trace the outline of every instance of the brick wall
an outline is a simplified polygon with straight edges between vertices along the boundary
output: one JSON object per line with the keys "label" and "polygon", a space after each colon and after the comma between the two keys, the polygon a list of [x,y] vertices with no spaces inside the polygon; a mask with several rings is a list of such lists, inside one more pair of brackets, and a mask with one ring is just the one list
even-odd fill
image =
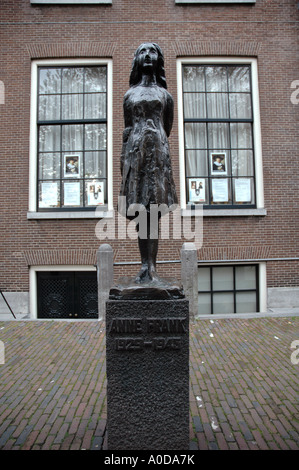
{"label": "brick wall", "polygon": [[[258,58],[262,138],[265,206],[268,212],[266,217],[204,217],[204,247],[198,258],[215,259],[214,247],[220,245],[219,260],[231,255],[235,258],[251,254],[252,258],[277,257],[298,257],[298,202],[297,179],[299,105],[291,104],[291,82],[299,78],[298,53],[298,29],[299,13],[296,0],[257,0],[256,5],[175,5],[174,0],[131,1],[127,0],[113,0],[112,6],[30,6],[30,0],[1,0],[0,80],[5,84],[5,104],[0,105],[0,170],[1,178],[0,209],[1,213],[0,286],[4,291],[28,291],[28,266],[35,263],[52,264],[90,264],[100,243],[95,234],[95,220],[27,220],[29,168],[30,68],[32,59],[55,58],[113,58],[113,183],[114,205],[116,205],[120,182],[119,165],[123,125],[122,104],[123,96],[127,89],[133,54],[138,45],[145,40],[157,42],[164,52],[167,83],[175,102],[175,117],[170,143],[175,182],[179,193],[178,133],[176,59],[181,56],[245,56]],[[293,261],[267,263],[268,286],[298,286],[297,264]],[[116,261],[139,261],[139,254],[136,242],[112,240]],[[158,260],[178,259],[182,241],[170,242],[161,241]],[[179,277],[179,265],[159,265],[160,274]],[[116,276],[135,272],[135,268],[118,266]]]}

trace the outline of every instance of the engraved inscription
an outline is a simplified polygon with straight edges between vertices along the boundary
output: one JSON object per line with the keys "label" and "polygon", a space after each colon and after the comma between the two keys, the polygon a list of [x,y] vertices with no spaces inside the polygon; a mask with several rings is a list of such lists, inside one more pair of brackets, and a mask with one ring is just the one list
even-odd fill
{"label": "engraved inscription", "polygon": [[[160,318],[150,317],[142,319],[134,318],[114,318],[108,327],[108,331],[111,336],[115,336],[114,348],[118,351],[140,351],[152,349],[156,351],[169,350],[177,350],[181,349],[182,335],[186,333],[188,325],[186,317],[174,317]],[[144,336],[149,335],[149,337]]]}
{"label": "engraved inscription", "polygon": [[186,317],[182,317],[176,318],[168,317],[170,318],[147,318],[143,321],[139,318],[116,318],[112,320],[109,330],[109,334],[138,334],[142,333],[159,334],[180,334],[185,333],[187,328],[186,323]]}
{"label": "engraved inscription", "polygon": [[115,349],[119,351],[137,351],[143,349],[143,342],[141,338],[116,338],[115,343]]}
{"label": "engraved inscription", "polygon": [[181,348],[181,338],[179,337],[171,337],[163,338],[165,337],[161,337],[157,338],[154,338],[153,342],[154,342],[153,348],[156,350],[163,350],[168,349],[173,350],[177,350]]}
{"label": "engraved inscription", "polygon": [[186,318],[165,318],[161,319],[157,318],[147,318],[146,320],[147,328],[147,332],[156,334],[158,333],[169,334],[186,333]]}
{"label": "engraved inscription", "polygon": [[123,333],[127,334],[138,333],[142,333],[142,319],[138,318],[123,318],[119,319],[113,319],[109,330],[109,333],[116,333],[120,334]]}
{"label": "engraved inscription", "polygon": [[115,338],[115,349],[118,351],[140,351],[146,348],[151,348],[154,350],[179,350],[181,347],[181,337],[157,337],[150,341],[145,341],[140,338]]}

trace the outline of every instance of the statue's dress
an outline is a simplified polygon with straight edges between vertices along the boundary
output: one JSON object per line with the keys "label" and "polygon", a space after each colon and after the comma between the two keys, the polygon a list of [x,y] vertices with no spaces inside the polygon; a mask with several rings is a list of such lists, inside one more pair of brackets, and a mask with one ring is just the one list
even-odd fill
{"label": "statue's dress", "polygon": [[143,86],[139,85],[129,89],[124,98],[124,107],[125,129],[123,135],[123,144],[121,162],[122,181],[120,195],[126,197],[126,210],[132,204],[143,204],[149,213],[151,204],[165,204],[169,207],[177,202],[177,197],[173,179],[169,149],[168,138],[172,126],[173,114],[173,99],[166,89],[157,85],[151,86]]}

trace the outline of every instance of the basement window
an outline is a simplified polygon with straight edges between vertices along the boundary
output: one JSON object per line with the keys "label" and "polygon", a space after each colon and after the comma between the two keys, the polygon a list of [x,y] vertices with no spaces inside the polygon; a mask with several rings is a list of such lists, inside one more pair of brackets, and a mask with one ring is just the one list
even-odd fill
{"label": "basement window", "polygon": [[102,4],[107,5],[112,4],[112,0],[30,0],[31,5],[83,5],[100,5]]}
{"label": "basement window", "polygon": [[198,311],[199,315],[204,314],[252,313],[259,312],[258,265],[229,265],[227,266],[214,266],[200,267],[198,271],[198,296],[199,302]]}

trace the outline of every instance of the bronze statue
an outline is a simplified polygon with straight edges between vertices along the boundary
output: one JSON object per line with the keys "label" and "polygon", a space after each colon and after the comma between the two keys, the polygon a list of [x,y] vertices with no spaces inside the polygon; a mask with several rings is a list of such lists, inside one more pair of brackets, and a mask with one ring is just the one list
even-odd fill
{"label": "bronze statue", "polygon": [[158,236],[154,238],[150,236],[150,209],[153,204],[161,204],[169,208],[178,202],[172,172],[168,141],[173,122],[173,99],[167,89],[164,66],[164,58],[160,47],[154,43],[144,43],[139,46],[134,56],[130,78],[130,89],[126,92],[123,103],[125,128],[123,134],[123,145],[121,159],[121,165],[122,181],[120,195],[126,197],[126,218],[133,219],[136,215],[128,215],[128,208],[133,204],[141,204],[145,207],[147,215],[147,228],[146,237],[141,237],[139,229],[138,238],[139,248],[141,256],[142,267],[134,282],[141,283],[159,280],[156,271],[156,262],[158,247]]}

